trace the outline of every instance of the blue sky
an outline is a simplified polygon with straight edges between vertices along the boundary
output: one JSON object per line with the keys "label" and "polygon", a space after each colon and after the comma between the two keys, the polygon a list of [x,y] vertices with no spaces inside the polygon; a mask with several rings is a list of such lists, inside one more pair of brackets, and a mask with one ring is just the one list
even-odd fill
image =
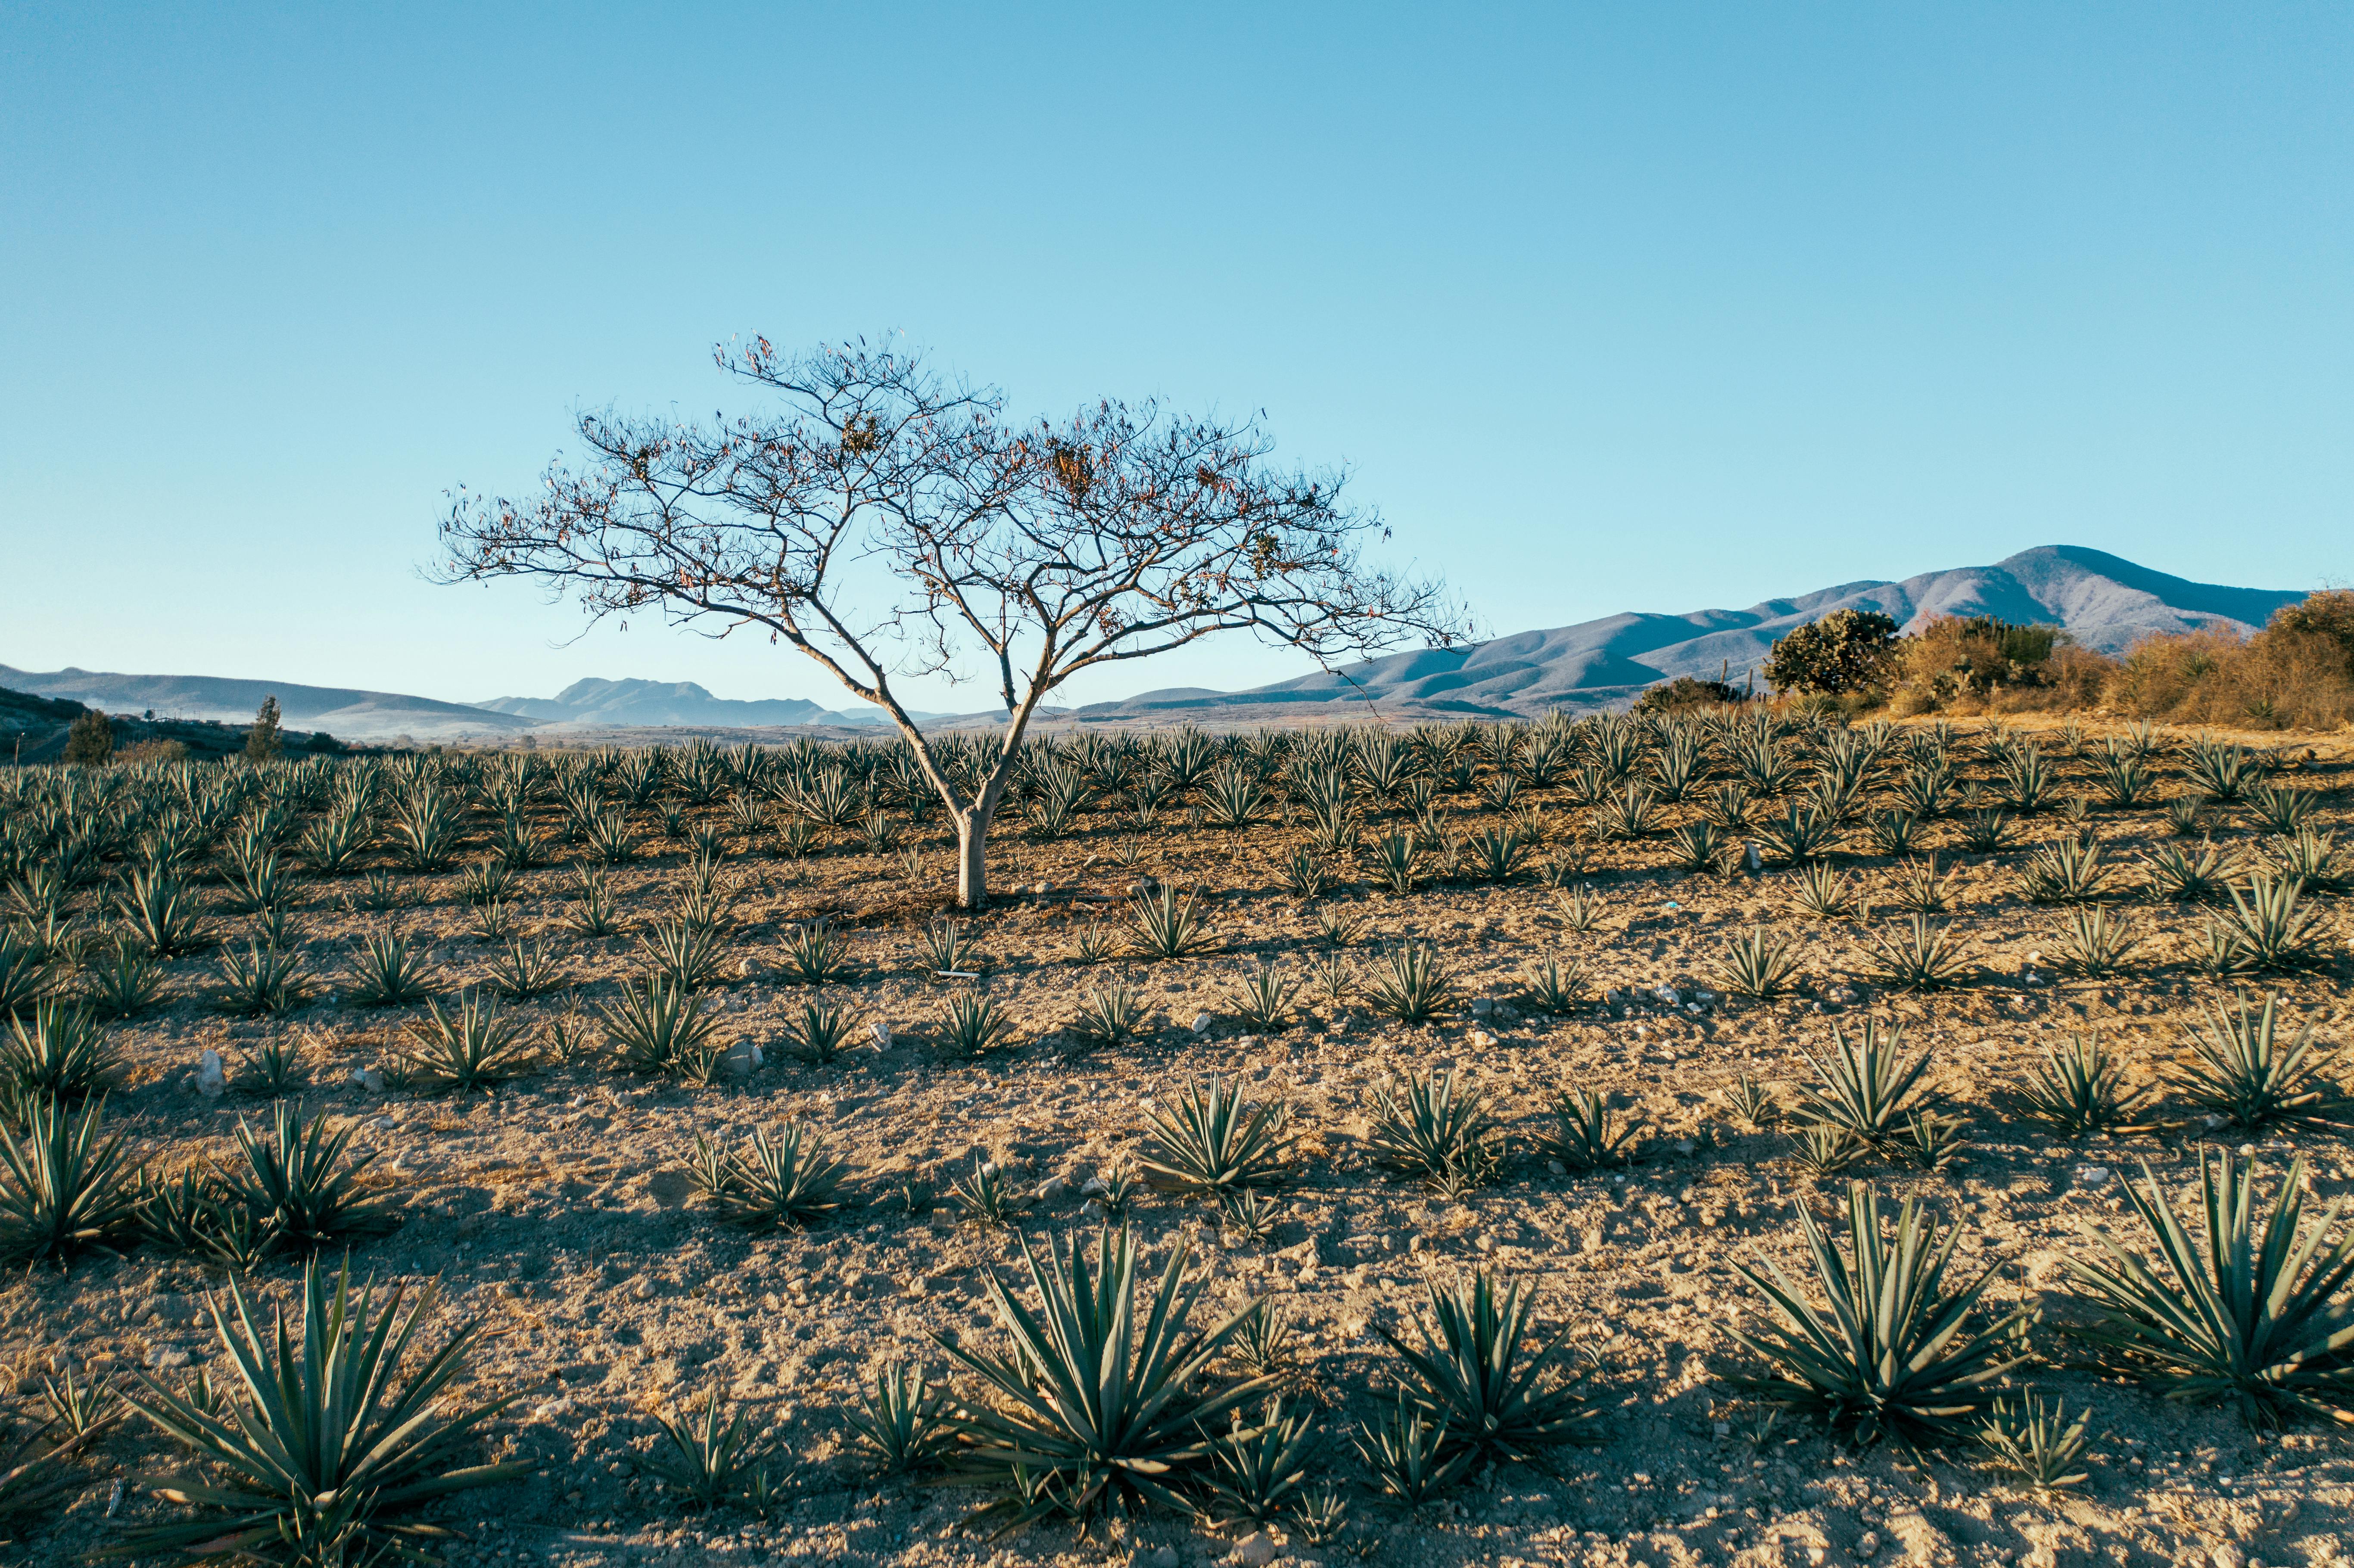
{"label": "blue sky", "polygon": [[[1442,571],[1496,632],[1629,609],[1684,610],[2083,543],[2206,581],[2302,588],[2353,576],[2352,11],[2328,6],[11,6],[0,19],[0,528],[13,572],[0,663],[266,677],[466,698],[546,694],[584,674],[699,681],[724,696],[840,696],[796,655],[636,626],[564,645],[579,619],[517,585],[448,589],[420,580],[444,489],[527,486],[584,406],[705,413],[744,403],[708,360],[713,341],[755,332],[790,344],[892,331],[1036,412],[1109,393],[1265,413],[1288,457],[1355,465],[1355,492],[1394,524],[1394,558]],[[1299,673],[1300,662],[1243,642],[1109,674],[1079,699],[1166,684],[1239,685]]]}

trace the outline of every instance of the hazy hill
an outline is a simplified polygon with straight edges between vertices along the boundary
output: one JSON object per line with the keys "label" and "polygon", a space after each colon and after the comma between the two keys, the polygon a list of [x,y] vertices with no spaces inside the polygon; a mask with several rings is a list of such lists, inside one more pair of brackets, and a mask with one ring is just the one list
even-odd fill
{"label": "hazy hill", "polygon": [[344,738],[379,738],[406,734],[424,741],[470,735],[484,738],[532,729],[533,721],[466,705],[379,692],[201,676],[127,674],[68,669],[46,673],[20,671],[0,664],[0,684],[47,697],[69,699],[111,713],[138,714],[152,710],[159,716],[249,724],[266,695],[278,696],[283,723],[293,728],[325,731]]}
{"label": "hazy hill", "polygon": [[1532,715],[1557,707],[1594,707],[1625,700],[1659,680],[1687,674],[1713,677],[1725,670],[1736,683],[1763,660],[1773,641],[1797,626],[1844,607],[1882,611],[1908,627],[1937,615],[1993,615],[2014,623],[2061,624],[2086,645],[2115,652],[2147,631],[2179,631],[2220,620],[2251,630],[2303,593],[2200,584],[2163,574],[2086,547],[2044,546],[1992,565],[1925,573],[1899,582],[1857,581],[1736,609],[1704,609],[1678,614],[1628,612],[1557,629],[1521,632],[1453,651],[1418,650],[1233,694],[1172,688],[1078,710],[1081,718],[1270,718],[1376,702],[1392,716],[1409,712]]}
{"label": "hazy hill", "polygon": [[[482,708],[555,725],[599,728],[648,727],[765,727],[804,725],[862,726],[886,723],[883,711],[860,703],[846,711],[832,711],[806,699],[720,700],[696,683],[659,683],[643,680],[585,679],[573,683],[552,699],[502,697],[479,705]],[[917,713],[918,719],[940,716]]]}

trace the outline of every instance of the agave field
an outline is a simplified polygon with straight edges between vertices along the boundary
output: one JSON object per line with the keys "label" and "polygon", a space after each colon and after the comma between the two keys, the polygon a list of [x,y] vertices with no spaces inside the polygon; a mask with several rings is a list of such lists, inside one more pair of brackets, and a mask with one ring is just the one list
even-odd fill
{"label": "agave field", "polygon": [[[1054,734],[1032,738],[991,842],[991,906],[954,909],[953,843],[916,758],[898,743],[373,755],[297,762],[0,771],[0,1352],[8,1366],[0,1528],[18,1561],[620,1564],[652,1562],[1648,1563],[2324,1563],[2354,1504],[2354,1256],[2345,1073],[2347,747],[2106,726],[1867,725],[1748,711],[1441,727]],[[951,773],[981,772],[982,740],[938,741]]]}

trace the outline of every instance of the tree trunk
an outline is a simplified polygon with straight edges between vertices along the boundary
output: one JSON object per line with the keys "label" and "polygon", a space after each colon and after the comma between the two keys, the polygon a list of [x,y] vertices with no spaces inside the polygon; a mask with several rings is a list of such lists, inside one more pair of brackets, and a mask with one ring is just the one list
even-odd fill
{"label": "tree trunk", "polygon": [[979,804],[956,818],[959,859],[958,896],[960,908],[978,911],[985,906],[987,896],[986,842],[989,822]]}

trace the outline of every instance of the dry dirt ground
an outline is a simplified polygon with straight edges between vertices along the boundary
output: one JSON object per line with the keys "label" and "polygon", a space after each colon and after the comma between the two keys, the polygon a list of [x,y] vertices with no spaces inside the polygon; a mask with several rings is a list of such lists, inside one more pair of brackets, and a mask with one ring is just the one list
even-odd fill
{"label": "dry dirt ground", "polygon": [[[1277,858],[1299,835],[1269,825],[1245,844],[1172,821],[1134,868],[1113,863],[1114,821],[1047,846],[1006,833],[994,873],[1013,895],[974,923],[991,991],[1020,1023],[1014,1042],[980,1060],[947,1059],[930,1041],[956,981],[931,978],[918,951],[947,852],[928,847],[921,885],[890,855],[739,853],[727,863],[739,905],[717,1007],[765,1063],[706,1089],[628,1077],[590,1053],[472,1097],[372,1087],[420,1010],[360,1010],[331,1000],[353,938],[382,917],[345,908],[352,880],[306,880],[297,916],[315,999],[281,1021],[234,1022],[210,1005],[217,958],[176,960],[166,1006],[116,1031],[127,1071],[110,1109],[158,1170],[229,1154],[232,1124],[266,1109],[250,1093],[200,1094],[194,1070],[208,1046],[237,1065],[270,1033],[301,1039],[304,1104],[355,1119],[405,1223],[354,1251],[355,1271],[444,1288],[443,1324],[481,1313],[493,1333],[473,1362],[473,1392],[522,1392],[496,1442],[540,1467],[531,1480],[467,1496],[452,1562],[572,1565],[797,1560],[864,1563],[1203,1563],[1228,1553],[1234,1537],[1167,1515],[1083,1540],[1057,1526],[992,1542],[955,1530],[978,1496],[882,1481],[846,1440],[839,1412],[891,1357],[943,1364],[932,1334],[993,1335],[982,1277],[1018,1264],[1017,1232],[959,1223],[948,1181],[987,1157],[1029,1197],[1020,1234],[1091,1237],[1081,1186],[1134,1154],[1149,1107],[1212,1073],[1293,1102],[1308,1135],[1278,1230],[1263,1245],[1224,1236],[1214,1212],[1147,1194],[1131,1221],[1149,1261],[1189,1243],[1212,1276],[1211,1303],[1278,1296],[1300,1329],[1299,1383],[1321,1406],[1322,1465],[1353,1487],[1348,1531],[1323,1547],[1277,1532],[1289,1560],[1410,1563],[2328,1563],[2354,1517],[2354,1449],[2317,1430],[2259,1437],[2229,1412],[2168,1406],[2136,1387],[2061,1365],[2036,1369],[2037,1387],[2094,1408],[2096,1457],[2082,1489],[2043,1500],[1959,1456],[1914,1465],[1887,1447],[1853,1454],[1790,1422],[1764,1432],[1724,1380],[1747,1363],[1723,1329],[1762,1305],[1732,1265],[1753,1252],[1800,1269],[1796,1205],[1829,1213],[1839,1184],[1799,1173],[1787,1136],[1741,1126],[1721,1097],[1739,1074],[1794,1085],[1839,1025],[1900,1021],[1967,1122],[1965,1158],[1941,1173],[1877,1164],[1864,1174],[1967,1226],[1962,1258],[2000,1263],[1993,1306],[2060,1298],[2066,1258],[2096,1226],[2143,1241],[2117,1188],[2141,1160],[2179,1190],[2200,1147],[2189,1132],[2073,1145],[2016,1115],[2002,1090],[2055,1042],[2096,1028],[2145,1084],[2180,1052],[2183,1025],[2221,991],[2189,963],[2200,914],[2129,895],[2153,948],[2124,980],[2073,984],[2036,960],[2058,917],[2017,893],[2031,848],[2077,830],[2048,812],[2002,853],[1956,853],[1949,821],[1930,838],[1959,873],[1956,917],[1976,969],[1959,990],[1907,997],[1861,987],[1864,921],[1806,919],[1789,907],[1789,870],[1721,876],[1669,870],[1659,840],[1592,850],[1597,922],[1569,930],[1560,893],[1535,881],[1384,895],[1362,882],[1327,897],[1363,919],[1359,968],[1388,939],[1434,938],[1455,970],[1462,1010],[1411,1029],[1309,993],[1295,1028],[1252,1036],[1223,996],[1247,958],[1298,959],[1321,947],[1312,912],[1282,893]],[[1442,1503],[1410,1513],[1366,1491],[1347,1436],[1394,1384],[1373,1323],[1404,1324],[1425,1287],[1483,1265],[1537,1284],[1543,1313],[1591,1351],[1605,1440],[1539,1468],[1490,1468]],[[181,1369],[217,1354],[201,1308],[219,1278],[192,1264],[137,1254],[16,1277],[0,1292],[5,1351],[27,1380],[63,1358],[92,1369]],[[852,1205],[811,1232],[752,1238],[715,1223],[686,1176],[695,1134],[732,1139],[790,1118],[811,1123],[856,1168]],[[1385,1075],[1452,1068],[1490,1098],[1512,1152],[1496,1181],[1458,1201],[1377,1170],[1357,1144]],[[770,1515],[680,1515],[644,1475],[655,1424],[716,1383],[782,1433],[800,1464]],[[843,923],[857,978],[827,991],[890,1035],[821,1069],[786,1054],[781,1026],[810,993],[781,980],[775,951],[788,925],[821,915]],[[1219,948],[1192,960],[1080,962],[1076,940],[1142,874],[1205,889]],[[1556,1089],[1601,1088],[1656,1123],[1649,1156],[1621,1173],[1565,1177],[1531,1150]],[[137,1483],[166,1457],[135,1422],[116,1433],[88,1488],[11,1549],[45,1563],[103,1543],[117,1477],[120,1518],[157,1516]],[[561,865],[524,874],[514,914],[557,946],[585,1007],[640,969],[632,937],[582,940],[562,926],[573,874]],[[1758,921],[1797,934],[1807,958],[1803,994],[1769,1003],[1726,997],[1712,966],[1729,936]],[[450,875],[414,879],[400,925],[429,942],[443,988],[461,987],[486,961]],[[1139,987],[1155,1014],[1143,1044],[1088,1053],[1063,1033],[1084,988],[1118,974]],[[2328,969],[2264,984],[2336,1044],[2349,1002],[2342,916]],[[679,845],[611,874],[632,928],[671,906],[684,873]],[[1519,998],[1533,960],[1582,962],[1595,1000],[1566,1017],[1533,1015]],[[2354,1157],[2339,1139],[2297,1136],[2258,1151],[2275,1173],[2302,1152],[2321,1198],[2349,1192]],[[2168,830],[2158,807],[2088,816],[2111,857],[2127,863]],[[2339,786],[2350,748],[2323,738],[2289,782]],[[1872,890],[1890,863],[1852,847],[1834,857]],[[1557,847],[1580,816],[1549,790],[1543,806]],[[2218,812],[2216,842],[2253,844],[2252,832]],[[282,1298],[297,1275],[273,1263],[259,1286]],[[522,1008],[543,1025],[566,1006],[561,997]],[[2333,795],[2321,825],[2343,831],[2350,813]],[[2182,791],[2178,757],[2161,765],[2165,794]],[[2059,758],[2073,791],[2090,760]]]}

